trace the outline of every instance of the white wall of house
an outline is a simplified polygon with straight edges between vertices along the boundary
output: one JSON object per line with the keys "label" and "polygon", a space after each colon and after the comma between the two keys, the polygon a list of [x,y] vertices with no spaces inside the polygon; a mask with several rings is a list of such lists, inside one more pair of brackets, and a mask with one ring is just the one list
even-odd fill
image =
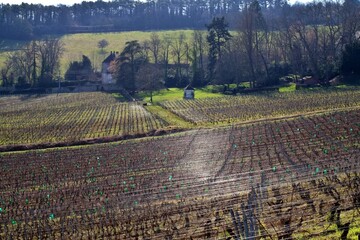
{"label": "white wall of house", "polygon": [[115,84],[115,82],[113,78],[111,73],[102,73],[102,84]]}
{"label": "white wall of house", "polygon": [[102,84],[114,84],[116,83],[108,69],[109,68],[109,64],[105,63],[103,63],[102,66]]}

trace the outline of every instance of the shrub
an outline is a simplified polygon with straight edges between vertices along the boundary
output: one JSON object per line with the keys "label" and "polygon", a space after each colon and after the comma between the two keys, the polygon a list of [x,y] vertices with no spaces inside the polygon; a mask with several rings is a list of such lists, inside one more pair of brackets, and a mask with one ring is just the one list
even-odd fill
{"label": "shrub", "polygon": [[341,68],[340,66],[341,72],[344,76],[344,81],[349,82],[355,83],[359,83],[360,75],[360,62],[358,58],[360,55],[360,40],[356,41],[351,44],[346,45],[345,49],[343,52],[342,57]]}

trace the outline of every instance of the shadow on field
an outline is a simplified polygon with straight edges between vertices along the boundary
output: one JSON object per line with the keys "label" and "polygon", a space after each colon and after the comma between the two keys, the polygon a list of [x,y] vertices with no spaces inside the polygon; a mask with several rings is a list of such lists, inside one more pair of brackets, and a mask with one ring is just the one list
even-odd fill
{"label": "shadow on field", "polygon": [[63,142],[49,143],[27,144],[0,146],[0,152],[27,151],[25,150],[43,149],[74,146],[88,145],[105,143],[109,143],[119,141],[139,138],[155,136],[160,136],[172,133],[181,132],[187,129],[169,127],[167,128],[153,130],[147,133],[129,135],[115,136],[98,138],[86,139],[75,141]]}
{"label": "shadow on field", "polygon": [[45,94],[28,94],[24,95],[21,95],[20,99],[21,101],[25,101],[29,100],[34,99],[42,98],[46,96]]}

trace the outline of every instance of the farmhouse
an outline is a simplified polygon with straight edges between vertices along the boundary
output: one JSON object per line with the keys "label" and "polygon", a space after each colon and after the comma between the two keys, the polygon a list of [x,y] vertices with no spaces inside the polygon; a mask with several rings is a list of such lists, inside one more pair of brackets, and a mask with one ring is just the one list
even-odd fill
{"label": "farmhouse", "polygon": [[195,95],[194,96],[195,92],[195,90],[190,84],[188,85],[184,88],[184,99],[194,99]]}
{"label": "farmhouse", "polygon": [[112,72],[110,69],[111,64],[116,58],[118,53],[116,52],[110,52],[110,55],[102,62],[102,66],[101,73],[102,84],[115,84],[115,81],[112,76]]}

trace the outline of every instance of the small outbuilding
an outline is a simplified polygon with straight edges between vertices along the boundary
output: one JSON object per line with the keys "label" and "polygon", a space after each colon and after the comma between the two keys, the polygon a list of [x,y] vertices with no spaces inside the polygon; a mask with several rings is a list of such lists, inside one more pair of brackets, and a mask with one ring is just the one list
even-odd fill
{"label": "small outbuilding", "polygon": [[184,99],[194,99],[195,95],[195,89],[190,85],[189,85],[185,87],[184,90]]}

